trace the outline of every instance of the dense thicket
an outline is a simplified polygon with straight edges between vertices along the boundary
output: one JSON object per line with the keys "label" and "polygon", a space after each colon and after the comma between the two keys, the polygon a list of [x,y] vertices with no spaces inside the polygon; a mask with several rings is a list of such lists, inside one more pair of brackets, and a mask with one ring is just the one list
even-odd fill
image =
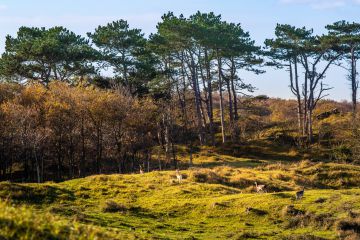
{"label": "dense thicket", "polygon": [[[139,168],[163,168],[177,166],[177,145],[184,145],[188,152],[190,166],[194,149],[200,145],[217,145],[242,142],[279,123],[291,133],[297,125],[297,133],[291,136],[311,144],[321,139],[320,128],[314,120],[319,112],[318,105],[327,94],[326,74],[333,65],[349,66],[349,78],[351,83],[353,117],[356,117],[356,103],[358,84],[357,62],[360,52],[360,24],[342,21],[327,26],[328,33],[321,36],[314,35],[312,29],[298,28],[288,25],[277,25],[274,39],[266,39],[264,48],[257,46],[240,24],[225,22],[219,14],[198,12],[188,18],[167,12],[157,26],[157,32],[146,38],[140,29],[131,29],[126,21],[119,20],[97,28],[85,38],[62,27],[55,27],[50,29],[21,27],[16,37],[7,36],[5,51],[0,60],[0,74],[3,82],[0,91],[0,173],[2,178],[33,181],[70,178],[94,173],[135,171]],[[264,95],[253,99],[249,95],[256,89],[242,77],[243,70],[261,75],[268,66],[289,70],[290,89],[296,98],[296,102],[277,104],[269,106],[269,102],[275,103]]]}
{"label": "dense thicket", "polygon": [[[1,171],[3,176],[10,175],[15,171],[24,170],[23,180],[41,181],[45,179],[61,179],[65,176],[70,177],[81,176],[92,173],[102,173],[104,168],[107,172],[122,172],[137,169],[139,164],[144,164],[137,159],[146,159],[150,157],[151,149],[156,143],[156,138],[157,106],[151,101],[146,99],[140,100],[127,96],[116,90],[106,91],[90,87],[69,87],[64,83],[52,82],[46,88],[38,83],[26,87],[6,84],[0,86],[1,95],[6,96],[1,103],[1,120],[2,124],[0,128],[1,144]],[[135,157],[142,154],[141,158]]]}

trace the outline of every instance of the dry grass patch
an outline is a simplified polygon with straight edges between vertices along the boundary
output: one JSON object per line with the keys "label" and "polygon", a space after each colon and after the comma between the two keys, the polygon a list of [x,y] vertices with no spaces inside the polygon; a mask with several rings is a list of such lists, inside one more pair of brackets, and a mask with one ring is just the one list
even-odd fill
{"label": "dry grass patch", "polygon": [[102,211],[105,212],[111,213],[120,212],[124,212],[128,211],[128,208],[124,205],[116,202],[112,200],[109,200],[105,201],[103,206],[102,207]]}

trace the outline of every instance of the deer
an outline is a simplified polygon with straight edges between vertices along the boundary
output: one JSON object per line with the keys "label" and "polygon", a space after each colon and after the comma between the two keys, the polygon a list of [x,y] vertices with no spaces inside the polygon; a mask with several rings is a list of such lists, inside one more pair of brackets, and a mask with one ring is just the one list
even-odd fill
{"label": "deer", "polygon": [[179,170],[178,168],[176,171],[176,177],[178,181],[178,183],[181,183],[182,181],[182,175]]}
{"label": "deer", "polygon": [[304,186],[301,191],[296,192],[296,200],[298,200],[302,199],[302,198],[304,195]]}
{"label": "deer", "polygon": [[257,193],[263,192],[267,192],[266,191],[265,189],[266,185],[258,185],[256,181],[255,184],[255,185]]}
{"label": "deer", "polygon": [[143,169],[141,165],[139,165],[140,169],[139,172],[140,174],[144,174],[144,173]]}

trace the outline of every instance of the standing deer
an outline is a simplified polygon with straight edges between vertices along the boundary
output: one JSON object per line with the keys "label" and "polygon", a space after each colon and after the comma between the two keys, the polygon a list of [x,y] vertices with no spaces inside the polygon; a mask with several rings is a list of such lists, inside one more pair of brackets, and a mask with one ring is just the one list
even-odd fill
{"label": "standing deer", "polygon": [[180,183],[182,182],[182,175],[178,169],[176,171],[176,176],[179,184]]}
{"label": "standing deer", "polygon": [[298,200],[302,199],[302,198],[304,195],[304,186],[301,191],[296,192],[296,200]]}
{"label": "standing deer", "polygon": [[144,174],[144,173],[143,169],[141,165],[139,165],[140,169],[139,172],[140,174]]}
{"label": "standing deer", "polygon": [[267,192],[266,191],[265,189],[266,185],[258,185],[256,181],[255,184],[255,185],[257,193],[263,192]]}

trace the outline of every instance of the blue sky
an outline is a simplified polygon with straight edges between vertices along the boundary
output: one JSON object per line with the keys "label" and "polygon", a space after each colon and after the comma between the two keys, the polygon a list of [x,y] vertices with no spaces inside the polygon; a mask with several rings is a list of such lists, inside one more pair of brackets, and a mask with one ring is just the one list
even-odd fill
{"label": "blue sky", "polygon": [[[258,44],[262,44],[265,38],[272,38],[276,23],[288,23],[299,27],[304,26],[314,28],[316,34],[324,33],[324,25],[340,20],[355,21],[360,22],[360,0],[221,0],[132,0],[128,1],[122,0],[63,0],[59,1],[39,0],[0,0],[0,52],[4,51],[4,41],[7,34],[15,35],[17,30],[21,26],[39,26],[49,27],[57,25],[62,25],[79,34],[85,34],[98,26],[117,19],[126,19],[132,27],[141,28],[147,34],[156,31],[156,23],[160,21],[161,15],[166,12],[171,11],[177,14],[183,13],[187,16],[199,10],[205,12],[213,11],[217,14],[221,14],[225,20],[243,24],[243,28],[248,31]],[[292,96],[288,88],[288,82],[287,73],[283,70],[267,69],[267,73],[257,76],[247,73],[241,73],[244,79],[258,88],[256,94],[266,94],[273,97],[291,98]],[[349,100],[350,91],[345,72],[334,66],[327,74],[326,82],[335,88],[330,91],[330,98],[338,100]]]}

